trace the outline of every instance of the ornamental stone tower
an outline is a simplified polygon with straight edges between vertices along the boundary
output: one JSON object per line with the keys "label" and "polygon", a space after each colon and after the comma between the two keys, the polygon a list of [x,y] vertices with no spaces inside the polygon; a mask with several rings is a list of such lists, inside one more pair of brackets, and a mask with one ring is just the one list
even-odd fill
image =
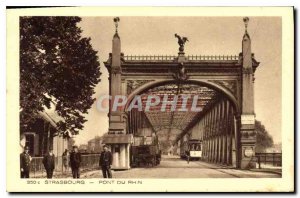
{"label": "ornamental stone tower", "polygon": [[118,23],[120,20],[118,16],[114,19],[116,30],[112,42],[112,52],[109,58],[108,64],[106,64],[109,74],[109,93],[111,97],[110,101],[109,116],[109,129],[107,134],[103,136],[103,143],[109,145],[113,156],[113,160],[112,169],[130,169],[130,154],[129,149],[132,142],[132,134],[126,134],[126,117],[124,112],[121,107],[114,107],[113,101],[116,100],[116,101],[125,100],[122,97],[124,94],[122,90],[121,71],[121,42],[120,37],[118,33]]}
{"label": "ornamental stone tower", "polygon": [[[114,101],[115,97],[118,96],[122,95],[121,84],[121,41],[116,27],[116,31],[113,37],[112,43],[111,66],[109,73],[110,73],[110,86],[110,95],[112,98],[111,102],[112,101]],[[122,111],[122,110],[118,108],[118,109],[112,111],[113,108],[110,108],[109,117],[110,118],[109,133],[125,133],[125,129],[123,120]]]}
{"label": "ornamental stone tower", "polygon": [[245,26],[245,32],[243,37],[242,46],[242,105],[240,133],[240,153],[239,153],[241,161],[240,162],[240,168],[244,169],[245,168],[251,168],[256,165],[252,162],[252,158],[255,152],[256,135],[255,130],[255,123],[254,100],[254,69],[252,61],[251,44],[251,40],[249,35],[247,31],[247,27],[249,20],[248,16],[244,18]]}

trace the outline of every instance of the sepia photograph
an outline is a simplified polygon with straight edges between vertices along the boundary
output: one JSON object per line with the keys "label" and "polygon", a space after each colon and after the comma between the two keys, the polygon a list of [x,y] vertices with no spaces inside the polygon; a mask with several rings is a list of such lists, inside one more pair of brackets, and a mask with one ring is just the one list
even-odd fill
{"label": "sepia photograph", "polygon": [[[111,190],[137,192],[150,186],[150,181],[161,187],[151,188],[153,192],[166,191],[236,191],[293,191],[294,163],[293,157],[294,143],[293,123],[285,123],[283,115],[293,118],[293,108],[286,108],[283,104],[285,97],[293,96],[293,88],[285,89],[284,79],[293,84],[285,72],[293,73],[293,62],[282,63],[287,58],[293,55],[293,8],[261,9],[259,13],[247,8],[220,8],[228,13],[222,17],[216,8],[197,15],[197,9],[179,8],[169,10],[174,14],[165,15],[162,9],[152,8],[141,15],[142,9],[130,16],[130,8],[121,8],[125,13],[119,15],[115,8],[111,14],[96,14],[98,9],[82,9],[77,16],[72,8],[64,14],[63,9],[51,8],[9,10],[8,15],[12,21],[14,36],[8,35],[8,50],[12,40],[18,55],[13,56],[17,61],[8,72],[8,96],[15,108],[10,113],[14,120],[8,120],[11,128],[8,147],[15,154],[7,156],[7,172],[14,171],[14,179],[23,184],[34,186],[34,191],[59,191],[59,185],[68,185],[67,191],[89,191],[94,192]],[[186,180],[185,187],[163,189],[160,179],[172,182],[176,179]],[[238,186],[225,189],[214,179],[223,179]],[[197,180],[211,186],[206,188],[197,188],[187,185]],[[247,186],[241,182],[249,183],[251,178],[252,183],[267,181],[259,188]],[[285,186],[275,188],[281,180],[288,180]],[[45,11],[50,14],[53,9],[57,9],[57,14],[40,15]],[[10,187],[12,191],[28,190]],[[106,189],[95,188],[104,184]],[[179,9],[186,13],[176,14]],[[9,165],[13,161],[15,170]],[[241,15],[241,10],[245,10],[245,15]],[[124,190],[124,185],[132,186]],[[237,190],[240,181],[241,189]]]}

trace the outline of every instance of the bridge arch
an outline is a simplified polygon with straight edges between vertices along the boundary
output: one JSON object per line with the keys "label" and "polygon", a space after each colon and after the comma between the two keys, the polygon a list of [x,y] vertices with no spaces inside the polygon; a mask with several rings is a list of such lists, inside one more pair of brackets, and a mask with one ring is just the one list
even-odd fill
{"label": "bridge arch", "polygon": [[[240,111],[240,106],[238,102],[238,99],[227,89],[220,85],[216,83],[208,81],[209,80],[194,79],[192,80],[188,80],[183,83],[188,84],[192,84],[201,86],[205,86],[214,90],[221,93],[231,101],[235,109],[235,112],[238,114]],[[124,109],[125,112],[127,108],[131,102],[134,97],[135,96],[144,93],[148,90],[155,87],[159,86],[173,83],[177,83],[177,81],[175,80],[167,80],[163,79],[165,80],[160,80],[150,81],[142,85],[134,90],[128,95],[127,99],[127,103]]]}

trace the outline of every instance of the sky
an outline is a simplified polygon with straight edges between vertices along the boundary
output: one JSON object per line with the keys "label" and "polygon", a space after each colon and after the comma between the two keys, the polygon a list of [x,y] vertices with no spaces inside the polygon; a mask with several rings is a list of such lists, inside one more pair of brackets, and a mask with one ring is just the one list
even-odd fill
{"label": "sky", "polygon": [[[120,17],[120,21],[118,30],[121,41],[121,51],[126,55],[177,55],[178,49],[177,39],[174,36],[175,33],[188,37],[189,41],[185,46],[186,55],[238,55],[242,49],[242,39],[244,32],[243,16],[239,17]],[[256,60],[261,63],[255,73],[255,80],[254,91],[256,119],[262,122],[266,129],[273,137],[275,143],[281,142],[281,44],[282,30],[280,17],[250,17],[248,28],[248,32],[251,38],[252,46],[252,53],[254,53]],[[113,21],[113,17],[82,17],[79,27],[83,30],[82,36],[91,38],[91,43],[93,47],[98,53],[102,73],[101,77],[101,81],[95,88],[95,93],[94,97],[99,98],[100,95],[108,94],[109,83],[108,82],[108,73],[103,63],[108,59],[109,54],[112,50],[112,40],[115,30],[115,26]],[[107,112],[99,112],[97,109],[97,100],[91,108],[86,116],[87,121],[84,126],[84,128],[75,138],[76,144],[85,144],[89,140],[96,136],[100,136],[108,131],[108,121]]]}

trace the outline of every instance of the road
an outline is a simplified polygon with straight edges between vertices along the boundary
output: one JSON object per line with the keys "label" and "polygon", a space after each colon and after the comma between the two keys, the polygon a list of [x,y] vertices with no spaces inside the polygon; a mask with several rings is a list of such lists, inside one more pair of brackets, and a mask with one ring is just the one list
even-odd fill
{"label": "road", "polygon": [[[190,161],[188,164],[187,161],[183,160],[176,156],[163,156],[161,163],[157,166],[153,167],[147,167],[133,168],[129,170],[119,171],[112,171],[113,177],[116,178],[166,178],[228,178],[272,178],[281,177],[281,175],[269,172],[259,172],[247,170],[239,170],[210,164],[205,162],[199,161]],[[102,178],[101,170],[94,170],[82,174],[81,178]]]}

